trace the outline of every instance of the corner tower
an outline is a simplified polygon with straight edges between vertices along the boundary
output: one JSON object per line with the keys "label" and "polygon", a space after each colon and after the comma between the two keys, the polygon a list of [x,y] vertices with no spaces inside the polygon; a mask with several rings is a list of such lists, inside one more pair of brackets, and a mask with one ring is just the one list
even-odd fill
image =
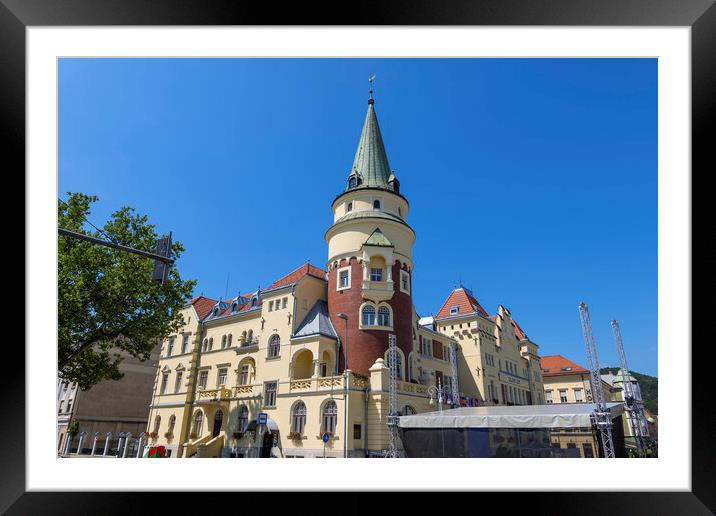
{"label": "corner tower", "polygon": [[[340,355],[340,369],[346,366],[354,372],[367,375],[375,360],[384,357],[388,347],[388,334],[396,334],[403,372],[412,346],[413,335],[412,322],[413,313],[412,292],[412,249],[416,235],[407,222],[409,207],[408,201],[400,192],[400,184],[390,167],[378,123],[371,91],[366,115],[352,166],[347,178],[344,191],[335,198],[332,204],[334,222],[324,235],[328,246],[328,301],[330,318],[341,339],[345,344],[347,324],[347,358],[343,345]],[[347,322],[337,314],[347,314]]]}

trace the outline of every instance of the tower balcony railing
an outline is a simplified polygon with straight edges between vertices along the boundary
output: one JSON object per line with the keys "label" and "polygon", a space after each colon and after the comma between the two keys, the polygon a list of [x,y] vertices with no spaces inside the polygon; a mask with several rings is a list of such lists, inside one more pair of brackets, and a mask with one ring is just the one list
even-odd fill
{"label": "tower balcony railing", "polygon": [[390,299],[392,298],[394,291],[394,280],[380,281],[362,280],[362,294],[364,298],[368,298],[374,301],[378,302]]}

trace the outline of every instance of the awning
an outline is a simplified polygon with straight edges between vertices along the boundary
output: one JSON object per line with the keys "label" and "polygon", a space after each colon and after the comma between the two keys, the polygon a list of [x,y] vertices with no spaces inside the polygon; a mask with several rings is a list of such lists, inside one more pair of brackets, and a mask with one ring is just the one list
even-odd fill
{"label": "awning", "polygon": [[[466,407],[399,417],[399,427],[404,428],[587,428],[592,426],[590,417],[596,408],[595,404],[577,403],[539,405]],[[621,415],[624,411],[623,403],[607,403],[612,419]]]}
{"label": "awning", "polygon": [[[274,432],[278,432],[279,429],[277,424],[274,420],[269,418],[266,425],[269,431]],[[246,431],[257,431],[259,426],[256,420],[251,420],[247,426]]]}

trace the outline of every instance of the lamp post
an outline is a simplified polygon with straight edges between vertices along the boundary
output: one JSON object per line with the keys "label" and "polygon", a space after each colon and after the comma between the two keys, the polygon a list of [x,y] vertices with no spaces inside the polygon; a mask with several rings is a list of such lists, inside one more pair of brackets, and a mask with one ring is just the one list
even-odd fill
{"label": "lamp post", "polygon": [[438,380],[437,386],[432,386],[428,387],[427,392],[430,395],[429,404],[432,405],[435,403],[434,396],[436,396],[438,401],[439,411],[442,412],[443,388],[439,379]]}
{"label": "lamp post", "polygon": [[343,373],[344,377],[344,423],[343,436],[344,458],[347,458],[347,442],[348,438],[347,423],[347,406],[348,386],[347,363],[348,341],[348,316],[344,313],[338,313],[337,316],[345,321],[344,342],[344,369]]}

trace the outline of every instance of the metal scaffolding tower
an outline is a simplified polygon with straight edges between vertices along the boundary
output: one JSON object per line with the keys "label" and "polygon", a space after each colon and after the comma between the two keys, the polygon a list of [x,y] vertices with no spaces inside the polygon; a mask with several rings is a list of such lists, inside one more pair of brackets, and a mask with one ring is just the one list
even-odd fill
{"label": "metal scaffolding tower", "polygon": [[584,303],[580,303],[579,310],[583,334],[585,342],[587,355],[588,365],[591,377],[590,379],[592,394],[592,399],[596,406],[592,419],[599,433],[602,444],[604,457],[609,458],[615,457],[611,431],[612,421],[604,400],[604,396],[601,386],[601,379],[597,351],[593,335],[591,322],[587,305]]}
{"label": "metal scaffolding tower", "polygon": [[460,399],[458,381],[457,356],[457,343],[454,342],[450,344],[449,349],[449,357],[451,368],[451,383],[450,387],[451,391],[452,405],[460,407]]}
{"label": "metal scaffolding tower", "polygon": [[388,364],[389,368],[389,401],[387,422],[389,433],[389,442],[388,457],[395,458],[399,457],[398,440],[398,420],[397,397],[397,370],[398,358],[396,342],[396,336],[393,334],[389,334]]}
{"label": "metal scaffolding tower", "polygon": [[642,410],[634,394],[634,389],[629,379],[630,375],[628,368],[620,330],[619,324],[616,320],[612,320],[611,323],[614,339],[616,345],[619,358],[622,375],[622,390],[628,420],[634,437],[636,441],[637,453],[639,457],[645,457],[643,437],[643,430],[645,427],[645,419]]}

